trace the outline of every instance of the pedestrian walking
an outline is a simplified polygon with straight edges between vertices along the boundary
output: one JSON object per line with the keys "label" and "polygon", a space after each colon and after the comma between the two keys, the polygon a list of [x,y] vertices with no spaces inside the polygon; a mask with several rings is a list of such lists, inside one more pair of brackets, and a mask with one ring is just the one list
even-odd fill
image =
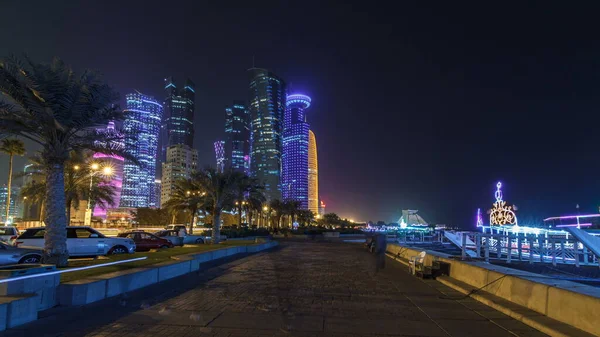
{"label": "pedestrian walking", "polygon": [[380,270],[385,268],[385,262],[387,243],[387,238],[385,234],[378,234],[376,238],[375,244],[376,264],[376,273]]}

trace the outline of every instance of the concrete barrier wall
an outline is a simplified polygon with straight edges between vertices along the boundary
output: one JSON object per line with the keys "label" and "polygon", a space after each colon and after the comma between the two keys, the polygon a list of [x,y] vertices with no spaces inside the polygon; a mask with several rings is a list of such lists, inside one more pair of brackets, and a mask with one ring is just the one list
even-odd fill
{"label": "concrete barrier wall", "polygon": [[[450,277],[463,282],[477,288],[481,288],[485,291],[545,315],[556,320],[593,334],[600,336],[600,325],[596,324],[597,314],[600,310],[600,289],[582,284],[568,281],[554,279],[536,274],[481,262],[470,262],[452,259],[448,255],[436,252],[428,251],[424,262],[430,264],[436,259],[450,264]],[[390,254],[407,259],[420,253],[421,251],[413,248],[409,248],[394,244],[389,244],[387,250]]]}

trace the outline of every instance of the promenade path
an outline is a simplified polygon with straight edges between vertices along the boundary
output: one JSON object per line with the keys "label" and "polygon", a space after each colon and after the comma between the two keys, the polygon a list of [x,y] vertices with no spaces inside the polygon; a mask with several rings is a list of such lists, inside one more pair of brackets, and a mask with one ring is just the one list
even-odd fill
{"label": "promenade path", "polygon": [[477,302],[432,280],[422,280],[408,274],[405,266],[388,258],[386,270],[374,274],[374,257],[357,244],[314,242],[283,242],[277,250],[244,258],[134,292],[125,297],[116,298],[79,308],[58,308],[50,310],[38,321],[0,334],[2,336],[150,336],[154,337],[203,336],[300,336],[304,337],[321,336],[357,337],[362,336],[475,336],[493,337],[508,336],[537,337],[545,335],[503,314]]}

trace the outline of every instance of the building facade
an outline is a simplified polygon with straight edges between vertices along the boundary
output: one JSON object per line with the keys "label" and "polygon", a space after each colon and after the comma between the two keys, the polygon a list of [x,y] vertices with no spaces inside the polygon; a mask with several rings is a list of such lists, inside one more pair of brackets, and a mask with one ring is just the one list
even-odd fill
{"label": "building facade", "polygon": [[[106,213],[108,208],[118,207],[119,205],[121,195],[123,178],[123,172],[124,158],[116,155],[108,155],[101,153],[95,153],[93,156],[94,159],[102,162],[102,166],[109,166],[112,170],[112,175],[111,173],[109,184],[114,187],[115,193],[115,197],[111,205],[95,205],[93,212],[93,216],[100,217],[104,219],[106,218]],[[122,134],[119,134],[115,127],[114,121],[109,123],[106,128],[97,130],[97,131],[111,134],[114,139],[120,139],[120,141],[114,141],[112,145],[115,148],[124,148],[124,138]]]}
{"label": "building facade", "polygon": [[253,68],[249,70],[250,75],[249,96],[249,110],[251,122],[251,135],[250,168],[251,174],[266,186],[264,192],[268,200],[281,199],[281,188],[280,190],[283,118],[286,107],[286,84],[282,79],[265,69]]}
{"label": "building facade", "polygon": [[249,158],[250,152],[250,117],[249,112],[243,101],[234,101],[233,106],[225,108],[226,114],[225,130],[226,136],[225,149],[225,168],[249,174],[250,168],[249,166],[250,162]]}
{"label": "building facade", "polygon": [[309,125],[306,121],[306,109],[310,106],[311,100],[309,96],[298,94],[294,94],[287,97],[287,107],[284,119],[282,164],[282,173],[281,184],[283,199],[298,201],[301,209],[308,209],[308,198],[309,186],[308,182],[309,172],[308,168],[309,156]]}
{"label": "building facade", "polygon": [[22,211],[21,207],[22,203],[21,203],[19,198],[20,188],[17,186],[12,186],[11,191],[8,219],[5,218],[6,214],[6,205],[8,194],[8,189],[7,185],[2,185],[0,188],[0,222],[7,224],[12,224],[16,219],[21,217]]}
{"label": "building facade", "polygon": [[165,78],[165,85],[166,97],[164,103],[164,114],[161,127],[161,152],[160,163],[165,162],[167,154],[167,148],[174,145],[184,144],[193,149],[194,131],[195,93],[195,84],[188,78],[182,88],[177,88],[176,84],[172,77]]}
{"label": "building facade", "polygon": [[319,203],[318,178],[318,162],[317,151],[316,138],[312,130],[309,130],[308,157],[308,208],[314,215],[318,215]]}
{"label": "building facade", "polygon": [[129,160],[124,160],[122,189],[119,207],[130,207],[134,208],[145,207],[157,207],[154,185],[156,174],[156,160],[158,153],[158,139],[161,127],[163,108],[153,97],[136,92],[126,95],[127,105],[126,113],[128,114],[123,124],[125,135],[125,149],[138,160],[137,164]]}
{"label": "building facade", "polygon": [[192,173],[197,170],[198,157],[198,153],[195,149],[183,144],[179,144],[177,145],[169,146],[167,149],[167,158],[166,162],[162,163],[161,196],[160,200],[162,209],[166,203],[170,199],[175,187],[176,182],[181,179],[189,179]]}
{"label": "building facade", "polygon": [[214,146],[216,161],[216,167],[218,172],[224,172],[226,164],[225,151],[225,141],[216,141],[215,143],[214,141]]}

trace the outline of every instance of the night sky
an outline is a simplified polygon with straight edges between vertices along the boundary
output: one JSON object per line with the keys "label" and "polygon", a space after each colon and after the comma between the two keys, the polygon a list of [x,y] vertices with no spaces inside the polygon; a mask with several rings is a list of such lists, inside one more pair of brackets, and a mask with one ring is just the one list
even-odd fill
{"label": "night sky", "polygon": [[[76,69],[91,68],[100,70],[123,97],[134,88],[163,100],[163,79],[170,74],[182,82],[187,75],[196,83],[196,144],[202,165],[214,164],[213,141],[223,136],[224,107],[236,99],[247,100],[248,74],[254,56],[256,66],[267,68],[285,79],[293,92],[307,93],[314,100],[307,117],[316,135],[318,145],[320,194],[331,212],[359,220],[397,221],[403,208],[416,208],[429,222],[473,226],[476,208],[490,209],[496,180],[505,182],[504,197],[517,205],[521,223],[538,218],[574,213],[579,203],[581,212],[596,212],[600,201],[598,122],[600,105],[600,27],[597,8],[557,2],[496,2],[497,7],[477,2],[461,7],[455,2],[398,1],[392,8],[375,1],[325,6],[321,2],[251,1],[239,8],[225,1],[209,6],[203,1],[0,1],[0,55],[26,53],[37,61],[47,61],[57,55]],[[1,157],[0,177],[6,176],[5,157]]]}

